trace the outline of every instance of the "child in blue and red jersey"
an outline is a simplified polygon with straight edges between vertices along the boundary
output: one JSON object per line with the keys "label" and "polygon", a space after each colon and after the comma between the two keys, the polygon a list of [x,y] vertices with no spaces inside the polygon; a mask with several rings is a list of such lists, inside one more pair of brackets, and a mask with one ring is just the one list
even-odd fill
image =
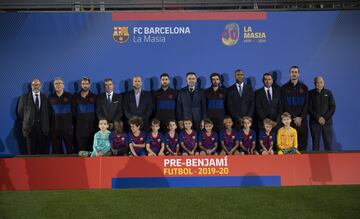
{"label": "child in blue and red jersey", "polygon": [[129,123],[131,131],[128,136],[129,136],[129,147],[132,155],[135,156],[145,156],[146,154],[145,146],[146,134],[145,132],[141,131],[142,125],[143,127],[143,122],[141,118],[136,116],[130,118]]}
{"label": "child in blue and red jersey", "polygon": [[244,116],[242,119],[241,123],[243,127],[239,134],[240,140],[239,142],[240,146],[240,147],[245,154],[258,154],[256,150],[255,151],[256,141],[256,133],[251,129],[250,128],[252,124],[252,118],[247,116]]}
{"label": "child in blue and red jersey", "polygon": [[193,130],[192,129],[192,120],[190,119],[185,119],[183,120],[184,126],[184,130],[180,132],[179,136],[180,142],[181,148],[182,146],[183,155],[198,155],[198,152],[196,152],[197,144],[197,135],[195,131]]}
{"label": "child in blue and red jersey", "polygon": [[115,156],[127,156],[129,152],[128,141],[128,137],[127,133],[123,131],[123,126],[124,126],[122,121],[115,121],[114,124],[114,131],[110,134],[109,138],[111,149],[112,155]]}
{"label": "child in blue and red jersey", "polygon": [[272,122],[270,119],[266,118],[263,122],[264,126],[264,130],[260,131],[259,136],[259,142],[261,147],[259,152],[263,155],[274,154],[273,147],[275,139],[275,135],[272,131]]}
{"label": "child in blue and red jersey", "polygon": [[204,130],[200,131],[199,137],[198,140],[199,141],[198,143],[200,150],[200,155],[204,155],[217,154],[216,151],[218,144],[218,136],[217,134],[213,129],[214,126],[212,120],[208,119],[205,119],[204,122]]}
{"label": "child in blue and red jersey", "polygon": [[148,153],[148,156],[151,156],[164,155],[164,144],[162,141],[162,136],[160,132],[159,133],[160,126],[160,122],[158,119],[154,118],[151,122],[151,132],[148,133],[146,140],[146,149]]}
{"label": "child in blue and red jersey", "polygon": [[240,154],[238,150],[239,144],[239,138],[238,134],[233,127],[233,122],[231,117],[227,116],[226,116],[223,121],[224,125],[224,130],[223,128],[220,132],[220,144],[222,148],[222,151],[219,153],[222,155],[227,155]]}
{"label": "child in blue and red jersey", "polygon": [[167,126],[168,132],[164,134],[163,138],[165,147],[166,149],[165,154],[168,155],[178,155],[179,153],[179,137],[177,133],[176,132],[177,127],[176,122],[175,120],[170,120]]}

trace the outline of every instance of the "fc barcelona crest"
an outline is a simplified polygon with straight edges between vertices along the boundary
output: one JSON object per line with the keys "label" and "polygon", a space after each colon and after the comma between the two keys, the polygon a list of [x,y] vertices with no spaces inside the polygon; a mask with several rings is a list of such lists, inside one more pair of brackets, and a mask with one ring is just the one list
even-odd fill
{"label": "fc barcelona crest", "polygon": [[114,27],[113,34],[113,39],[118,43],[126,43],[128,41],[129,37],[128,27],[124,26],[114,26],[113,29]]}

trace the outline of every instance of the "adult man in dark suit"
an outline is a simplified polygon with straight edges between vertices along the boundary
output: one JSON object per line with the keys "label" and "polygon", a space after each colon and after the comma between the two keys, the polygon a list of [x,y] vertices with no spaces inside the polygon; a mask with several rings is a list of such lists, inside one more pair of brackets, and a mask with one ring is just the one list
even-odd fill
{"label": "adult man in dark suit", "polygon": [[135,116],[141,117],[143,119],[144,125],[144,129],[146,132],[149,128],[149,120],[151,115],[153,111],[153,99],[150,93],[142,89],[142,80],[141,76],[137,75],[133,77],[133,90],[128,91],[125,95],[124,98],[124,110],[125,116],[127,120]]}
{"label": "adult man in dark suit", "polygon": [[195,72],[190,72],[186,74],[187,86],[181,89],[178,94],[177,103],[177,117],[179,121],[186,119],[192,119],[193,123],[193,127],[196,131],[200,131],[201,122],[206,116],[206,100],[204,92],[201,88],[195,86],[197,82],[197,78]]}
{"label": "adult man in dark suit", "polygon": [[266,117],[272,121],[272,125],[275,130],[279,129],[281,124],[280,118],[281,119],[282,108],[281,101],[281,93],[279,88],[273,86],[273,76],[269,73],[265,73],[263,76],[263,81],[264,87],[260,88],[255,92],[256,112],[259,119],[258,124],[259,129],[263,128],[263,122]]}
{"label": "adult man in dark suit", "polygon": [[106,118],[109,124],[110,129],[112,129],[114,121],[119,121],[121,120],[123,115],[122,104],[122,98],[121,94],[118,94],[113,91],[114,90],[114,86],[113,82],[111,78],[107,78],[104,80],[104,84],[105,92],[100,94],[99,94],[96,100],[96,114],[98,119],[105,118]]}
{"label": "adult man in dark suit", "polygon": [[20,99],[18,104],[17,113],[22,122],[22,130],[23,134],[26,139],[27,146],[27,150],[28,154],[49,154],[48,145],[49,123],[49,116],[47,98],[41,91],[41,81],[38,79],[34,79],[31,84],[31,89],[32,91],[27,94],[23,95]]}
{"label": "adult man in dark suit", "polygon": [[228,88],[226,100],[226,105],[227,111],[234,121],[235,127],[239,130],[241,126],[240,123],[240,119],[244,116],[248,116],[252,118],[255,106],[254,93],[252,87],[248,85],[243,82],[244,78],[244,72],[240,69],[235,70],[235,75],[236,83]]}

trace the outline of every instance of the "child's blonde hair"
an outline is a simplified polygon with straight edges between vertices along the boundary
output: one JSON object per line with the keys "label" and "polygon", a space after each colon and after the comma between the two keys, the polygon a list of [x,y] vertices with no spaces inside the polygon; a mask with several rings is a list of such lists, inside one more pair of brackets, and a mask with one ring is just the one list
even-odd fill
{"label": "child's blonde hair", "polygon": [[291,120],[291,114],[287,112],[284,112],[283,114],[282,112],[281,119],[286,118],[290,118]]}

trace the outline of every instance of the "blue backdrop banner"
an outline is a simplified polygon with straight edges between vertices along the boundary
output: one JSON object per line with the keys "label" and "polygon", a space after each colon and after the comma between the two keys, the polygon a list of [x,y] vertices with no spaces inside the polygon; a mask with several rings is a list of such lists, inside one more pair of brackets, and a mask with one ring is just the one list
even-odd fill
{"label": "blue backdrop banner", "polygon": [[321,75],[325,78],[325,86],[333,92],[338,106],[334,117],[334,150],[360,150],[360,145],[356,137],[360,126],[360,118],[356,116],[360,111],[360,105],[355,97],[360,79],[360,11],[312,11],[310,12],[214,12],[116,13],[0,13],[0,36],[1,106],[0,153],[19,153],[21,148],[21,135],[16,115],[16,106],[19,97],[28,91],[29,82],[36,77],[43,81],[43,91],[48,95],[51,91],[51,81],[57,76],[61,76],[65,81],[65,89],[73,93],[78,91],[80,77],[85,74],[92,79],[92,91],[97,93],[102,91],[102,79],[109,77],[114,79],[116,92],[123,92],[131,88],[131,77],[137,74],[143,76],[145,90],[156,90],[159,86],[159,75],[166,71],[172,76],[172,86],[178,89],[185,86],[184,75],[191,70],[198,74],[201,87],[206,88],[210,86],[209,75],[213,72],[220,72],[224,77],[224,85],[228,86],[234,83],[234,70],[240,68],[244,70],[246,79],[256,90],[262,86],[262,73],[273,72],[279,86],[289,81],[289,66],[294,65],[300,66],[300,78],[310,89],[314,88],[313,82],[314,76]]}

